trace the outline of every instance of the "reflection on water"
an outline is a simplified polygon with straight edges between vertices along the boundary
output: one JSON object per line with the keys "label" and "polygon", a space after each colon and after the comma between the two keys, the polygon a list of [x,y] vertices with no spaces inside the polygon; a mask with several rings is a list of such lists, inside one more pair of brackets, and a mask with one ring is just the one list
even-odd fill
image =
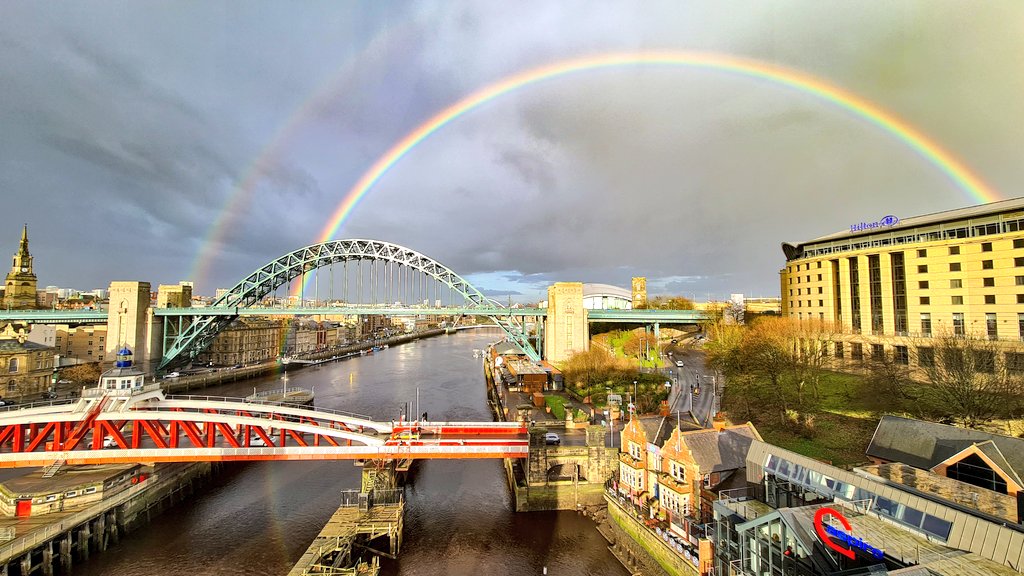
{"label": "reflection on water", "polygon": [[[339,491],[359,488],[359,470],[349,461],[329,462],[273,462],[229,465],[193,502],[176,507],[122,540],[120,544],[75,566],[74,574],[97,576],[153,574],[190,576],[213,575],[283,575],[292,567],[339,504]],[[407,502],[402,550],[398,561],[381,560],[384,575],[541,575],[545,566],[551,576],[618,575],[628,574],[611,555],[592,522],[572,512],[513,513],[500,461],[437,460],[419,463],[406,490]],[[364,414],[380,420],[397,419],[403,402],[415,402],[418,387],[421,409],[437,420],[489,420],[480,359],[474,359],[472,351],[500,337],[498,331],[480,330],[426,339],[384,350],[374,354],[288,373],[288,386],[314,387],[317,406]],[[280,375],[206,389],[198,393],[239,397],[281,385]]]}

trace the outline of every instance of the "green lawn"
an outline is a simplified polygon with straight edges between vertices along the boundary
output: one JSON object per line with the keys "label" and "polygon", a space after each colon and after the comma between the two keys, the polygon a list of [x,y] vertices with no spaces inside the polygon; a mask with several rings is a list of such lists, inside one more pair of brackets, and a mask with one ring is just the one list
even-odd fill
{"label": "green lawn", "polygon": [[553,395],[547,395],[545,398],[546,405],[551,408],[551,414],[560,420],[565,420],[565,409],[564,405],[565,401],[564,397]]}

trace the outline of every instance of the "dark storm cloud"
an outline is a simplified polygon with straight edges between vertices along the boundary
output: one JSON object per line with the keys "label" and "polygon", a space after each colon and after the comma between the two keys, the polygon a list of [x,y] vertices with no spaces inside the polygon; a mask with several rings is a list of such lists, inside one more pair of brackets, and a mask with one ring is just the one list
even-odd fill
{"label": "dark storm cloud", "polygon": [[[1024,138],[1024,39],[1017,30],[1024,8],[1017,4],[970,5],[920,0],[895,4],[776,2],[722,6],[713,2],[521,3],[190,4],[171,2],[142,5],[7,3],[0,24],[0,191],[21,201],[17,210],[0,212],[0,246],[13,253],[20,224],[28,220],[41,285],[101,286],[118,277],[163,282],[199,279],[198,293],[208,294],[280,255],[315,241],[346,193],[383,152],[434,114],[482,86],[531,67],[594,53],[644,49],[703,50],[753,58],[814,75],[876,103],[920,129],[1010,197],[1020,191],[1019,150]],[[631,276],[648,276],[651,291],[691,295],[776,294],[781,241],[801,241],[843,229],[851,222],[890,213],[904,217],[976,203],[900,139],[834,104],[763,79],[691,67],[623,67],[568,75],[512,91],[456,119],[411,150],[378,181],[345,222],[340,235],[396,241],[435,258],[495,294],[535,301],[551,281],[572,280],[628,285]],[[186,278],[199,254],[209,259],[209,278]]]}

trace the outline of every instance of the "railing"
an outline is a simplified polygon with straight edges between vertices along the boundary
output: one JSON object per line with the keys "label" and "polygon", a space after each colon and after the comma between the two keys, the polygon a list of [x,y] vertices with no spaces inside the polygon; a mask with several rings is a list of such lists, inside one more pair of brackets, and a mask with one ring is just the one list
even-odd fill
{"label": "railing", "polygon": [[[283,407],[292,407],[312,412],[327,414],[370,421],[374,421],[371,417],[364,415],[332,409],[287,403],[282,403],[274,406]],[[232,397],[226,397],[202,395],[166,395],[164,399],[171,400],[204,401],[215,402],[226,402],[242,404],[253,404],[244,398]]]}
{"label": "railing", "polygon": [[[404,493],[402,489],[393,489],[389,490],[375,490],[368,494],[369,505],[396,505],[402,503],[404,497]],[[368,493],[363,493],[357,490],[343,490],[341,493],[341,502],[339,507],[358,507],[362,501],[360,497]]]}

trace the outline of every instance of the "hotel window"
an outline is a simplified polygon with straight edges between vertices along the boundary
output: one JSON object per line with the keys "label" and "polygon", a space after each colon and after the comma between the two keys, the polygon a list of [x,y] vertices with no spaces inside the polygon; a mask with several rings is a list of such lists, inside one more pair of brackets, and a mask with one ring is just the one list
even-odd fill
{"label": "hotel window", "polygon": [[954,305],[963,305],[963,296],[958,295],[956,296],[952,296],[951,299],[951,304]]}
{"label": "hotel window", "polygon": [[1015,239],[1013,242],[1013,247],[1016,248],[1024,248],[1024,239]]}
{"label": "hotel window", "polygon": [[837,341],[834,343],[835,357],[841,359],[844,357],[844,343],[840,341]]}
{"label": "hotel window", "polygon": [[793,294],[793,292],[791,288],[789,291],[789,295],[792,296]]}
{"label": "hotel window", "polygon": [[877,334],[881,334],[883,330],[883,315],[882,306],[881,283],[880,256],[876,255],[868,255],[869,269],[869,284],[870,306],[871,325],[872,333]]}
{"label": "hotel window", "polygon": [[863,359],[863,347],[861,343],[851,343],[851,358],[858,361]]}
{"label": "hotel window", "polygon": [[1018,313],[1018,322],[1019,336],[1021,340],[1024,340],[1024,313]]}
{"label": "hotel window", "polygon": [[1015,285],[1019,286],[1024,285],[1024,276],[1016,276],[1015,279]]}
{"label": "hotel window", "polygon": [[930,367],[934,366],[934,349],[929,347],[918,347],[917,349],[918,365],[922,367]]}
{"label": "hotel window", "polygon": [[1024,294],[1017,294],[1016,297],[1016,302],[1019,304],[1024,304]]}
{"label": "hotel window", "polygon": [[981,251],[984,252],[991,252],[992,250],[992,243],[990,242],[985,242],[981,244]]}
{"label": "hotel window", "polygon": [[818,287],[818,294],[823,294],[823,289],[822,287]]}
{"label": "hotel window", "polygon": [[905,365],[909,365],[909,356],[908,349],[906,346],[898,345],[894,347],[894,359],[897,364]]}
{"label": "hotel window", "polygon": [[799,289],[798,287],[797,294],[798,295],[802,295],[802,289]]}
{"label": "hotel window", "polygon": [[1017,257],[1015,258],[1014,259],[1014,263],[1015,267],[1020,267],[1024,266],[1024,257]]}
{"label": "hotel window", "polygon": [[923,258],[927,256],[927,250],[925,249],[918,249],[917,252],[917,256],[921,258]]}
{"label": "hotel window", "polygon": [[884,351],[884,346],[881,344],[871,344],[872,356],[872,361],[883,361],[885,356]]}
{"label": "hotel window", "polygon": [[960,253],[960,247],[958,246],[953,246],[949,247],[949,254],[952,255],[959,255]]}
{"label": "hotel window", "polygon": [[982,263],[982,269],[993,269],[993,260],[983,260]]}
{"label": "hotel window", "polygon": [[986,323],[987,335],[990,340],[994,340],[998,339],[997,317],[996,313],[986,313]]}
{"label": "hotel window", "polygon": [[918,273],[927,273],[928,271],[928,266],[926,265],[919,265],[917,268]]}
{"label": "hotel window", "polygon": [[1024,353],[1015,353],[1009,352],[1005,354],[1005,363],[1007,371],[1014,374],[1019,374],[1024,373]]}
{"label": "hotel window", "polygon": [[900,252],[891,253],[891,268],[893,299],[894,325],[895,331],[897,335],[905,335],[907,331],[907,303],[904,258],[904,254]]}
{"label": "hotel window", "polygon": [[922,334],[926,336],[930,336],[932,332],[931,319],[930,313],[921,313],[920,317],[921,321],[921,330]]}
{"label": "hotel window", "polygon": [[852,327],[855,332],[859,333],[861,329],[861,313],[859,283],[859,259],[856,257],[852,257],[848,259],[849,263],[851,314],[851,321]]}
{"label": "hotel window", "polygon": [[928,289],[929,287],[929,281],[919,281],[919,289]]}
{"label": "hotel window", "polygon": [[987,304],[995,304],[996,302],[996,296],[994,295],[985,295],[984,298],[984,303]]}
{"label": "hotel window", "polygon": [[962,336],[965,334],[964,315],[962,312],[952,313],[952,319],[954,335],[958,336]]}
{"label": "hotel window", "polygon": [[930,303],[930,297],[920,297],[920,304],[923,305],[929,305]]}
{"label": "hotel window", "polygon": [[955,289],[962,288],[962,279],[951,279],[950,282],[950,288]]}
{"label": "hotel window", "polygon": [[991,278],[983,278],[983,286],[988,287],[993,287],[995,286],[994,277],[989,277]]}
{"label": "hotel window", "polygon": [[818,302],[818,306],[822,307],[823,305],[823,300],[819,300]]}
{"label": "hotel window", "polygon": [[819,261],[817,263],[817,268],[821,269],[820,268],[822,267],[822,263],[823,262]]}
{"label": "hotel window", "polygon": [[952,272],[956,272],[961,271],[961,264],[957,262],[953,263],[949,263],[949,270]]}
{"label": "hotel window", "polygon": [[817,275],[817,280],[820,281],[822,280],[822,275],[820,274]]}

